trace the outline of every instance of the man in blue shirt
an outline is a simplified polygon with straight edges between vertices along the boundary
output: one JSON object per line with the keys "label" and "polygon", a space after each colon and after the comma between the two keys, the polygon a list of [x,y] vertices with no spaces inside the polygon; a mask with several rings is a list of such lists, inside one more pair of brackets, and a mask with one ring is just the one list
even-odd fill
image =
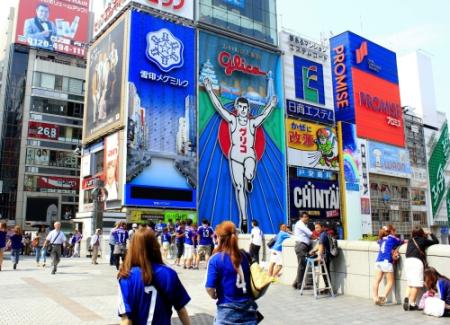
{"label": "man in blue shirt", "polygon": [[155,226],[155,231],[157,235],[157,236],[161,236],[163,232],[164,228],[166,228],[167,227],[162,218],[160,218],[158,223]]}
{"label": "man in blue shirt", "polygon": [[192,220],[187,218],[186,225],[184,232],[185,235],[184,240],[184,269],[188,268],[191,269],[192,267],[193,258],[194,252],[194,238],[196,235],[196,233],[192,226]]}
{"label": "man in blue shirt", "polygon": [[207,219],[202,219],[202,226],[198,227],[197,234],[199,245],[196,263],[198,269],[201,256],[205,256],[205,262],[207,266],[210,257],[213,244],[213,238],[214,232],[209,223]]}
{"label": "man in blue shirt", "polygon": [[[318,235],[318,239],[319,241],[317,245],[314,249],[310,251],[310,255],[317,254],[319,260],[324,260],[326,267],[329,275],[330,269],[331,256],[330,249],[330,243],[328,238],[328,234],[324,225],[322,222],[315,222],[315,230]],[[329,286],[328,280],[323,267],[322,268],[323,277],[326,287],[330,287]],[[326,293],[328,292],[328,289],[323,292]]]}
{"label": "man in blue shirt", "polygon": [[279,233],[275,236],[275,242],[271,249],[270,257],[270,261],[269,265],[268,272],[270,276],[274,277],[278,276],[278,275],[282,268],[282,245],[284,241],[291,237],[287,231],[287,227],[285,224],[281,224]]}
{"label": "man in blue shirt", "polygon": [[185,234],[184,235],[185,227],[185,222],[181,221],[177,227],[175,231],[175,241],[177,249],[177,257],[174,263],[178,266],[182,266],[180,264],[180,260],[184,252],[184,248]]}

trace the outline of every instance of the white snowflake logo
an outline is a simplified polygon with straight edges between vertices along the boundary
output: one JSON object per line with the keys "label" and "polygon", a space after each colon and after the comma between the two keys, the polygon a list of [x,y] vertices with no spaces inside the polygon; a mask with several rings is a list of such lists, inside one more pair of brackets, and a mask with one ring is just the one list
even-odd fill
{"label": "white snowflake logo", "polygon": [[149,60],[156,64],[161,71],[168,72],[176,68],[182,67],[184,63],[183,56],[184,44],[167,29],[164,28],[155,32],[151,32],[147,34],[147,47],[146,54]]}

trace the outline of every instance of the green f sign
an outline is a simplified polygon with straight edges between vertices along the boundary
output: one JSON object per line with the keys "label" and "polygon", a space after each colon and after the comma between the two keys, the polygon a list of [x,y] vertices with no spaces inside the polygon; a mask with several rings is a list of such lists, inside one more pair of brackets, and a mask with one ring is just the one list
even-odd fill
{"label": "green f sign", "polygon": [[447,162],[449,157],[450,151],[448,133],[448,126],[446,123],[442,128],[441,134],[438,141],[435,146],[428,163],[430,187],[431,191],[432,209],[433,218],[437,214],[439,207],[446,192],[445,174],[445,170]]}

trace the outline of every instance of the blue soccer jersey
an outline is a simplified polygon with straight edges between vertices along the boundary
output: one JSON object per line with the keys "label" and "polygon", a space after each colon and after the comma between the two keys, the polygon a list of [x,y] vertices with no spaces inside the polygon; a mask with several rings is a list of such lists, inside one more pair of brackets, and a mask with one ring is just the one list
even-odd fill
{"label": "blue soccer jersey", "polygon": [[385,260],[386,260],[390,263],[394,262],[393,261],[392,256],[392,251],[403,243],[403,241],[392,235],[389,235],[385,237],[378,241],[379,246],[380,244],[380,249],[377,258],[376,262],[381,262]]}
{"label": "blue soccer jersey", "polygon": [[213,243],[212,237],[213,235],[213,230],[211,227],[205,226],[207,227],[202,226],[200,227],[199,227],[197,232],[200,237],[199,245],[212,245]]}
{"label": "blue soccer jersey", "polygon": [[170,244],[171,239],[171,235],[170,233],[166,233],[162,235],[162,242],[169,242]]}
{"label": "blue soccer jersey", "polygon": [[113,235],[115,239],[116,244],[122,244],[122,245],[126,244],[126,242],[129,236],[127,231],[121,228],[119,228],[113,231]]}
{"label": "blue soccer jersey", "polygon": [[119,301],[118,312],[119,316],[126,315],[136,325],[144,324],[167,325],[171,325],[172,307],[176,310],[182,309],[190,300],[190,298],[174,270],[164,265],[156,264],[152,264],[153,273],[153,277],[151,285],[145,285],[143,281],[141,270],[139,267],[133,267],[128,278],[119,279]]}
{"label": "blue soccer jersey", "polygon": [[245,280],[246,281],[242,282],[232,264],[230,256],[225,253],[221,252],[213,255],[208,262],[208,266],[205,287],[208,288],[212,288],[216,289],[218,299],[217,304],[246,302],[251,299],[250,292],[251,294],[250,281],[250,268],[246,256],[242,255],[242,259],[241,264]]}
{"label": "blue soccer jersey", "polygon": [[193,238],[196,234],[196,233],[193,228],[188,226],[189,227],[186,227],[184,232],[185,234],[185,236],[184,243],[190,245],[194,245],[194,241]]}

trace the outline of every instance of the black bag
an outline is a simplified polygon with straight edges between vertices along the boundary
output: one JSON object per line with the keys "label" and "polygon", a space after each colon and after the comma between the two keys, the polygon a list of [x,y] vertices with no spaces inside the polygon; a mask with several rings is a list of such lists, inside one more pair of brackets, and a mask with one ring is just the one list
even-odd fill
{"label": "black bag", "polygon": [[337,242],[336,238],[329,234],[327,234],[330,248],[330,254],[333,258],[338,256],[339,254],[338,246],[338,242]]}
{"label": "black bag", "polygon": [[276,236],[272,238],[267,244],[268,248],[272,248],[274,245],[276,241]]}

